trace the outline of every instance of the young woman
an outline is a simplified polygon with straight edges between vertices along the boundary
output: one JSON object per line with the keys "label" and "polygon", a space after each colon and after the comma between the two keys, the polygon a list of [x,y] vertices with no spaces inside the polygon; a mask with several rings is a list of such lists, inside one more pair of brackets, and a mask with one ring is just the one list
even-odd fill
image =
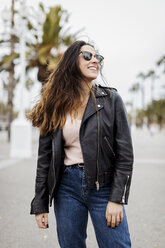
{"label": "young woman", "polygon": [[38,158],[35,191],[35,196],[31,204],[31,214],[34,214],[39,228],[47,228],[49,207],[54,199],[54,210],[56,218],[58,238],[60,247],[65,248],[86,248],[86,231],[88,216],[89,212],[93,223],[99,248],[126,248],[131,247],[130,237],[128,229],[124,205],[127,204],[131,180],[133,161],[133,152],[128,119],[123,102],[121,98],[115,89],[101,86],[92,82],[97,78],[103,62],[104,57],[97,53],[93,46],[82,41],[76,41],[67,49],[57,67],[50,77],[42,92],[41,100],[36,105],[29,115],[33,125],[40,128],[40,132]]}

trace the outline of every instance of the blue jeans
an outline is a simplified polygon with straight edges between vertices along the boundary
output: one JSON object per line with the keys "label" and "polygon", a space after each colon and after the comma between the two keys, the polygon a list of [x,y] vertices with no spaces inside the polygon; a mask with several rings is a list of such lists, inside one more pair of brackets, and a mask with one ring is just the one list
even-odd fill
{"label": "blue jeans", "polygon": [[86,248],[86,239],[87,235],[86,232],[88,217],[88,211],[89,211],[94,228],[96,236],[97,241],[99,248],[130,248],[131,244],[125,211],[123,205],[123,211],[124,217],[122,222],[117,227],[113,228],[107,226],[107,222],[105,218],[105,214],[106,208],[108,202],[108,198],[110,190],[110,186],[101,187],[99,191],[95,189],[88,189],[85,173],[84,169],[77,166],[70,167],[66,167],[63,174],[61,183],[58,190],[54,200],[54,209],[56,218],[58,239],[61,248]]}

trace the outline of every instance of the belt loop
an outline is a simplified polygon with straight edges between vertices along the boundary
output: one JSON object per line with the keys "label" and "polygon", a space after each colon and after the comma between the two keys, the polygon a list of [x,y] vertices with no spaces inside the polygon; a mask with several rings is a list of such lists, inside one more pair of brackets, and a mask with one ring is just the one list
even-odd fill
{"label": "belt loop", "polygon": [[77,163],[77,166],[80,168],[84,168],[84,163]]}

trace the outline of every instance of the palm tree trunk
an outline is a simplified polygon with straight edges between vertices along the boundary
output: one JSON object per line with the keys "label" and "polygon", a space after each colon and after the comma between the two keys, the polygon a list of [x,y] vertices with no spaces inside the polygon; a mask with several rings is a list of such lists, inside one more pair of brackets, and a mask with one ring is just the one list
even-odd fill
{"label": "palm tree trunk", "polygon": [[155,81],[154,75],[151,79],[151,105],[153,103],[154,97],[154,79]]}
{"label": "palm tree trunk", "polygon": [[141,99],[142,109],[146,108],[145,107],[145,92],[143,83],[145,82],[142,82],[141,87]]}
{"label": "palm tree trunk", "polygon": [[[13,119],[13,94],[15,82],[14,73],[14,64],[12,61],[9,73],[8,91],[8,141],[10,141],[10,131],[11,123]],[[14,53],[15,37],[13,33],[14,27],[14,0],[12,0],[11,11],[11,28],[10,45],[10,53],[12,54]]]}

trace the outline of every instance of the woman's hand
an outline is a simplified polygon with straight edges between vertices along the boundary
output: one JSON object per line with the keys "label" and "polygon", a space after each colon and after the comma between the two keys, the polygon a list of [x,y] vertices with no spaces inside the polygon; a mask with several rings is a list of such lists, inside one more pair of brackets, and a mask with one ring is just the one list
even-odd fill
{"label": "woman's hand", "polygon": [[117,227],[121,221],[122,223],[123,218],[123,215],[122,204],[120,204],[113,202],[109,201],[106,208],[106,213],[105,217],[107,221],[107,225],[112,227],[113,229],[116,225]]}
{"label": "woman's hand", "polygon": [[45,229],[49,227],[48,222],[48,213],[43,213],[41,214],[36,214],[35,217],[38,227],[41,228]]}

